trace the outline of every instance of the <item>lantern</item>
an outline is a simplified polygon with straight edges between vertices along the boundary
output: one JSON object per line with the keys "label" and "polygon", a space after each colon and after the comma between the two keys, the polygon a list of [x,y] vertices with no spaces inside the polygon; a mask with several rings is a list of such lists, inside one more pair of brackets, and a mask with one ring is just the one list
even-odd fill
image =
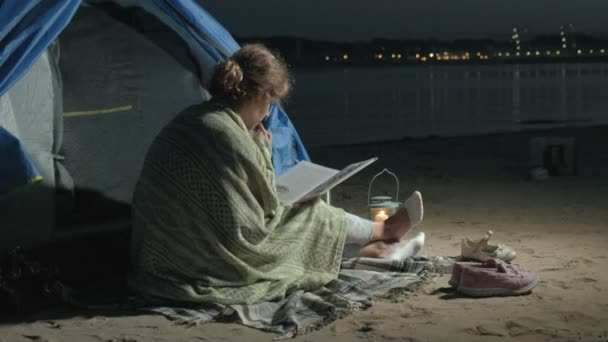
{"label": "lantern", "polygon": [[[368,205],[370,220],[377,222],[383,221],[395,213],[401,204],[398,200],[399,188],[399,182],[397,176],[393,173],[386,169],[385,169],[374,176],[370,182],[368,193]],[[385,173],[391,175],[395,179],[396,185],[396,190],[394,198],[390,196],[371,196],[372,192],[372,186],[377,177]]]}

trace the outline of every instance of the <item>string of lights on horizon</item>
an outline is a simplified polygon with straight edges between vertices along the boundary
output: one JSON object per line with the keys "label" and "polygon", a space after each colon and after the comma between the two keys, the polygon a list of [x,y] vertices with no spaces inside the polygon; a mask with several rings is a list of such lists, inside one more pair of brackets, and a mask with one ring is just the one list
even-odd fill
{"label": "string of lights on horizon", "polygon": [[[573,25],[560,25],[559,44],[554,42],[558,46],[552,48],[535,46],[531,47],[528,28],[514,28],[510,37],[511,48],[491,49],[480,49],[476,51],[441,49],[430,49],[420,48],[397,51],[380,51],[372,52],[371,59],[376,62],[390,61],[395,62],[420,62],[451,61],[484,61],[492,59],[502,60],[517,59],[549,58],[553,59],[579,57],[608,57],[608,49],[603,47],[577,47],[575,31]],[[324,55],[325,62],[348,62],[352,60],[352,54],[346,51],[339,54],[328,54]]]}

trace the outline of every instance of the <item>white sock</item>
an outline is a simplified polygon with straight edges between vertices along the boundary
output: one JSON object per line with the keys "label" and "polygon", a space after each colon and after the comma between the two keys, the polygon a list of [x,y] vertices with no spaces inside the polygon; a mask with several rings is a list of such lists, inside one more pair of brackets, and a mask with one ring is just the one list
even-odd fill
{"label": "white sock", "polygon": [[409,241],[406,245],[396,249],[395,251],[386,257],[387,259],[398,260],[403,260],[409,257],[417,255],[422,249],[424,245],[425,238],[425,234],[423,232],[419,232],[414,238]]}
{"label": "white sock", "polygon": [[360,246],[364,246],[371,240],[373,233],[373,221],[368,220],[346,212],[347,222],[347,229],[346,244],[355,244]]}

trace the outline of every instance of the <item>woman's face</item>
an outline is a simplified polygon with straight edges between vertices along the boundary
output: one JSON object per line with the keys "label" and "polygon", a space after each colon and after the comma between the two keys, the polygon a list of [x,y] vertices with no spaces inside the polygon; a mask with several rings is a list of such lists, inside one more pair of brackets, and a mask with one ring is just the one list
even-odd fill
{"label": "woman's face", "polygon": [[242,104],[238,110],[239,115],[241,116],[244,122],[248,129],[253,130],[263,119],[269,115],[270,107],[273,101],[272,99],[265,97],[254,99]]}

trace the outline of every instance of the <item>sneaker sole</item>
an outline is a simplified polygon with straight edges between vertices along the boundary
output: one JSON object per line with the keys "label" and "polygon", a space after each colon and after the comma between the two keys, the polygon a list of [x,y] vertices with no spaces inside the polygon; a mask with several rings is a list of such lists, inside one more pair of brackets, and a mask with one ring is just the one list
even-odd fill
{"label": "sneaker sole", "polygon": [[483,289],[473,288],[468,288],[458,287],[457,291],[465,295],[472,297],[479,297],[502,296],[506,296],[521,295],[529,293],[539,282],[538,276],[532,283],[524,287],[516,289],[492,288]]}

